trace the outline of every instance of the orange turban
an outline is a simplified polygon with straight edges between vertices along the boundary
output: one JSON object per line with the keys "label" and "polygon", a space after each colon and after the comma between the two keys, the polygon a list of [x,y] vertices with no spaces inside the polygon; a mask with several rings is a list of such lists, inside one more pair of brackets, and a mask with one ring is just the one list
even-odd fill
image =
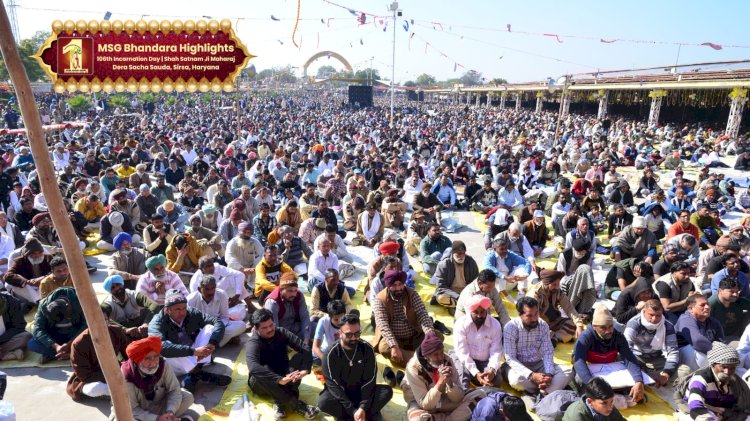
{"label": "orange turban", "polygon": [[140,364],[147,355],[152,351],[158,354],[160,353],[162,346],[161,338],[154,336],[148,336],[147,338],[141,339],[133,342],[128,345],[126,349],[126,353],[129,359],[133,360],[136,364]]}
{"label": "orange turban", "polygon": [[399,245],[397,242],[393,241],[388,241],[383,243],[379,246],[379,250],[382,255],[392,255],[396,253],[399,249]]}

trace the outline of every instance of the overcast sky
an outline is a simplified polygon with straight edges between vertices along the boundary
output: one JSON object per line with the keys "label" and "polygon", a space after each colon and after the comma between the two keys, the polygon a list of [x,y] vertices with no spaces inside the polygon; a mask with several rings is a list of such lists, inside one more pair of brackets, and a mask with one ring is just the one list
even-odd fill
{"label": "overcast sky", "polygon": [[[458,77],[470,68],[478,71],[488,79],[503,77],[512,82],[534,81],[569,73],[651,66],[672,65],[679,59],[679,63],[731,60],[750,58],[750,31],[744,22],[750,10],[750,2],[737,0],[710,2],[688,1],[639,1],[620,2],[582,1],[561,2],[545,1],[489,1],[402,0],[398,4],[404,16],[397,19],[395,80],[400,83],[415,79],[420,73],[429,73],[440,79]],[[241,40],[256,57],[251,62],[258,70],[283,65],[301,66],[313,54],[326,50],[338,52],[357,69],[369,67],[371,59],[383,78],[390,78],[393,33],[386,1],[358,0],[335,1],[341,8],[321,0],[301,0],[301,14],[296,39],[302,48],[293,46],[292,35],[297,7],[296,0],[144,1],[78,0],[74,2],[43,0],[17,0],[16,10],[21,37],[26,38],[39,30],[49,30],[52,20],[102,19],[106,11],[113,12],[112,19],[199,19],[203,16],[231,19]],[[314,74],[319,66],[329,64],[339,69],[344,67],[334,59],[321,58],[311,65],[310,72]],[[347,9],[368,14],[364,26]],[[680,43],[700,44],[706,42],[723,45],[721,50],[699,45],[675,45]]]}

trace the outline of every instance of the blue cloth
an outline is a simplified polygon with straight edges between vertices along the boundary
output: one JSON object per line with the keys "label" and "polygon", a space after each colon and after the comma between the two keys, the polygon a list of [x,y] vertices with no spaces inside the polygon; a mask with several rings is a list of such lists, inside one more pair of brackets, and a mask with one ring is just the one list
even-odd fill
{"label": "blue cloth", "polygon": [[[728,270],[725,268],[717,272],[713,275],[710,286],[712,295],[716,295],[718,292],[720,282],[725,279],[729,277]],[[739,285],[740,291],[740,296],[745,298],[750,299],[750,289],[748,285],[748,279],[746,274],[742,272],[738,271],[737,277],[737,281]]]}
{"label": "blue cloth", "polygon": [[503,407],[502,402],[505,397],[510,395],[509,394],[501,391],[490,394],[486,397],[480,400],[475,408],[472,412],[471,421],[505,421],[505,417],[500,412]]}
{"label": "blue cloth", "polygon": [[[518,266],[522,266],[526,269],[528,274],[531,274],[531,266],[528,260],[521,256],[509,250],[508,253],[504,260],[504,262],[510,273]],[[493,271],[497,276],[501,276],[501,274],[497,269],[497,261],[499,257],[497,253],[493,250],[491,250],[485,255],[482,269],[488,269]]]}
{"label": "blue cloth", "polygon": [[56,353],[53,349],[44,345],[40,342],[33,338],[27,343],[28,350],[40,354],[49,358],[55,358]]}
{"label": "blue cloth", "polygon": [[112,287],[115,283],[116,284],[124,285],[124,281],[122,277],[119,275],[111,275],[113,276],[109,276],[104,280],[103,284],[103,288],[104,288],[106,292],[111,293]]}
{"label": "blue cloth", "polygon": [[127,241],[132,244],[132,236],[129,234],[125,232],[121,232],[115,236],[113,240],[113,245],[115,249],[119,251],[124,241]]}

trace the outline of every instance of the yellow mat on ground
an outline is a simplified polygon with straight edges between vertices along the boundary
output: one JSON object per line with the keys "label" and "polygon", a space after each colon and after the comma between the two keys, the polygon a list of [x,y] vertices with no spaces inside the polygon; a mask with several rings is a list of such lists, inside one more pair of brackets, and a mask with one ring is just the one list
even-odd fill
{"label": "yellow mat on ground", "polygon": [[[244,349],[235,360],[232,375],[232,381],[225,391],[218,405],[201,416],[200,421],[220,421],[227,420],[232,406],[246,394],[255,405],[263,420],[271,418],[272,402],[259,396],[252,394],[247,386],[248,372]],[[671,417],[674,412],[670,404],[647,387],[648,403],[623,411],[623,415],[630,420],[654,421]],[[452,329],[453,325],[453,318],[444,307],[427,305],[436,288],[429,283],[429,278],[420,272],[416,281],[416,291],[425,302],[430,315]],[[382,412],[385,421],[397,421],[406,420],[406,407],[401,390],[397,386],[392,399]],[[374,333],[370,325],[371,307],[363,303],[364,283],[361,283],[353,300],[354,306],[360,310],[362,324],[363,340],[370,341]],[[315,404],[323,385],[312,375],[307,375],[300,386],[300,398],[310,404]],[[555,363],[570,367],[573,344],[559,344],[555,351]],[[389,361],[377,354],[378,372],[378,383],[383,384],[382,371],[385,366],[390,366]],[[483,232],[485,228],[483,214],[474,213],[476,223],[474,228]],[[517,316],[515,306],[508,301],[504,302],[511,317]],[[540,260],[540,265],[544,267],[556,265],[556,258]],[[446,351],[453,349],[453,335],[445,336]],[[289,412],[287,420],[304,420],[301,416]],[[517,394],[506,385],[503,390]],[[307,304],[311,304],[307,295]]]}
{"label": "yellow mat on ground", "polygon": [[86,238],[86,246],[83,251],[84,256],[94,256],[104,254],[109,252],[99,249],[96,246],[101,237],[98,231],[96,231],[88,234]]}

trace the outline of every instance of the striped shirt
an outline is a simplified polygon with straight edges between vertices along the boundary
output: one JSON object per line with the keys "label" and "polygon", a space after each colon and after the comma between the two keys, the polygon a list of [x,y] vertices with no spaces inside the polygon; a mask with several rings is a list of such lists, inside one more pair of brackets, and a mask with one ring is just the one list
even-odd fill
{"label": "striped shirt", "polygon": [[695,373],[691,379],[686,394],[686,398],[691,417],[695,418],[700,415],[709,414],[716,415],[713,408],[731,408],[737,404],[737,398],[732,394],[728,385],[721,385],[714,377],[711,366]]}
{"label": "striped shirt", "polygon": [[511,368],[522,373],[527,377],[531,375],[532,371],[526,367],[542,361],[544,365],[544,372],[548,374],[552,374],[556,373],[554,361],[554,350],[550,338],[550,330],[547,324],[544,320],[540,319],[537,327],[529,330],[524,327],[520,318],[513,318],[505,325],[503,333],[503,339],[505,355],[505,360]]}

